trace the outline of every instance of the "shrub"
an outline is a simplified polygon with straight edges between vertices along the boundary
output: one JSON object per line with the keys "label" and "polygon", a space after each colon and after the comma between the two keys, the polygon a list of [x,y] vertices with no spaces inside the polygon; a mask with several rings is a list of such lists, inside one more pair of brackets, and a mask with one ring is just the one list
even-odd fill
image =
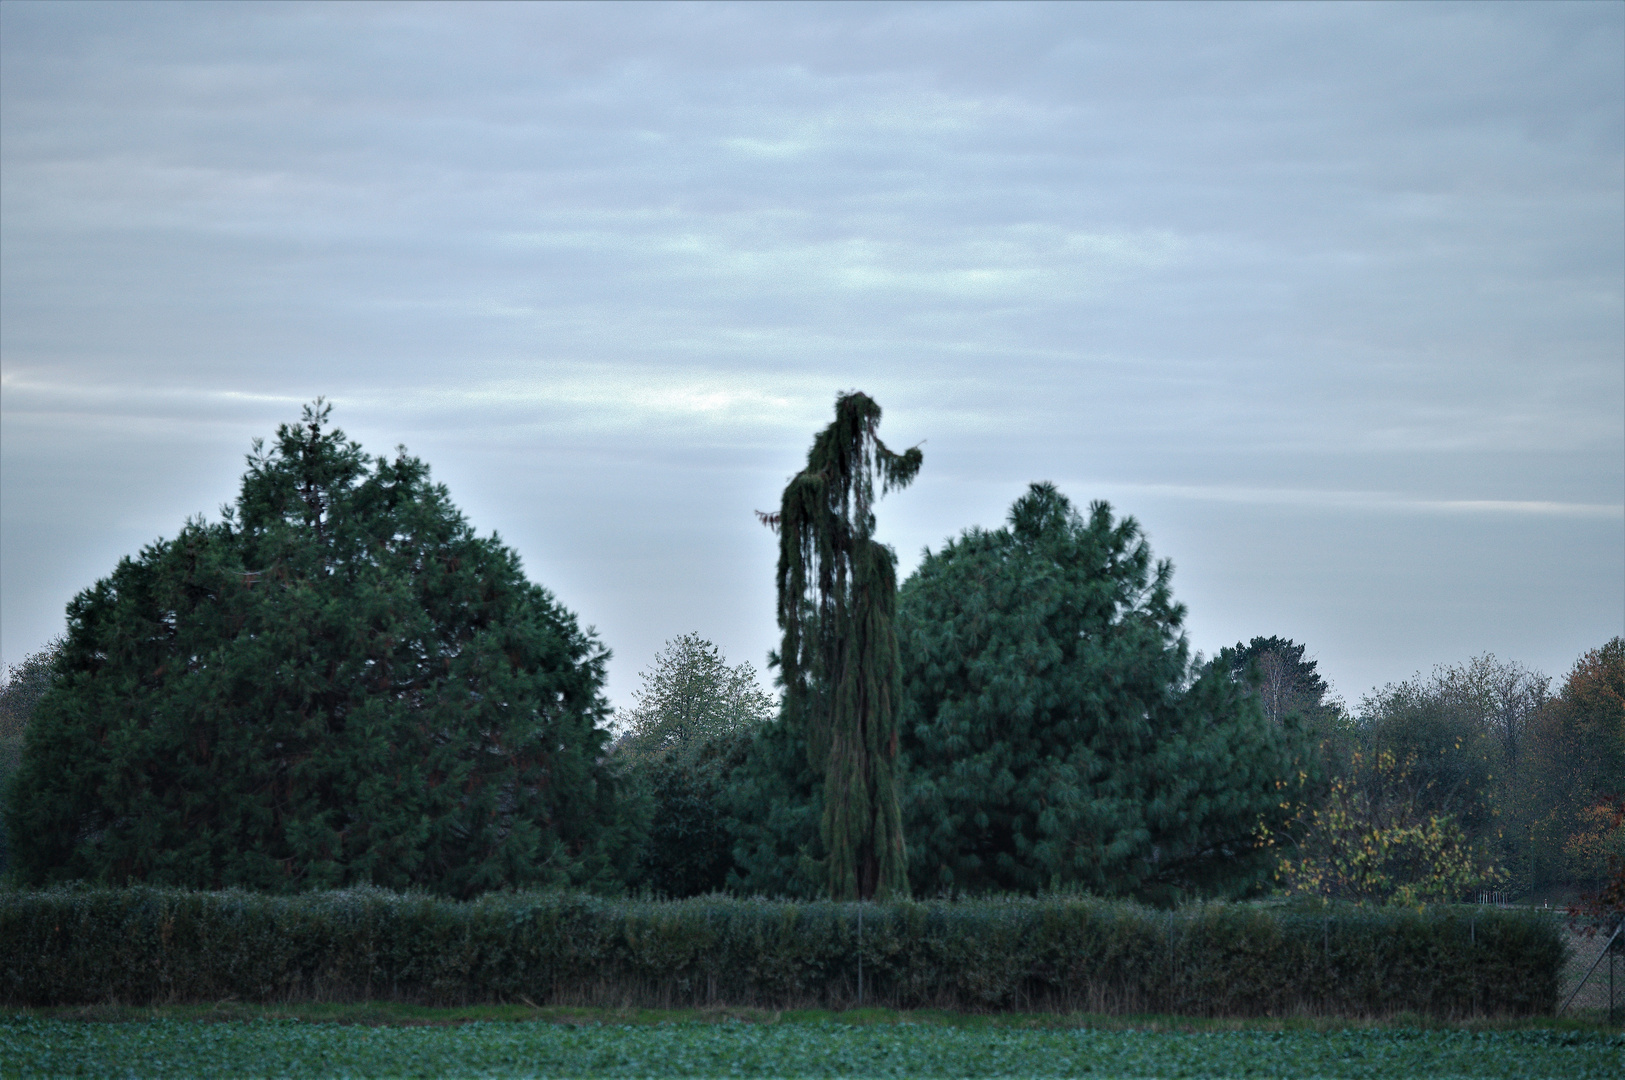
{"label": "shrub", "polygon": [[708,897],[676,902],[608,900],[577,893],[489,894],[468,902],[366,889],[297,895],[143,889],[0,892],[0,1001],[9,1006],[114,1002],[398,999],[443,1004],[485,1001],[644,1006],[846,1006],[857,1000],[860,956],[866,1003],[880,1006],[1159,1012],[1206,1016],[1307,1014],[1380,1015],[1408,1011],[1438,1016],[1551,1012],[1567,945],[1556,920],[1534,913],[1458,908],[1275,907],[1214,903],[1161,912],[1124,902],[1071,898],[875,903],[796,902]]}

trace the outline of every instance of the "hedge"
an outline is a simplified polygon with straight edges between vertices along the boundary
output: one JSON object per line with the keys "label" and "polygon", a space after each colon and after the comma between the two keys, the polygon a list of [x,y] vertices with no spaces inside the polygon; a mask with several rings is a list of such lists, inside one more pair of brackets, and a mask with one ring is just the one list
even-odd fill
{"label": "hedge", "polygon": [[1551,1013],[1567,946],[1556,920],[1537,913],[1441,906],[1426,909],[1200,904],[1169,912],[1095,899],[1059,898],[847,904],[710,897],[679,901],[614,900],[562,893],[493,894],[468,902],[366,889],[289,896],[138,888],[0,891],[0,1000],[11,1006],[173,1002],[406,1000],[423,1003],[528,1002],[537,1005],[847,1007],[861,1000],[874,1006],[1239,1016],[1302,1014],[1369,1016],[1411,1012],[1438,1017]]}

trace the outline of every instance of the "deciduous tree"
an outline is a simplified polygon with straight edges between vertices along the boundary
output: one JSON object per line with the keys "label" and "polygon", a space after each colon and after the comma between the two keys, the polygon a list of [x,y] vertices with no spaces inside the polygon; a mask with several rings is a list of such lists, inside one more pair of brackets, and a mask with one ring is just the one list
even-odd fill
{"label": "deciduous tree", "polygon": [[648,671],[640,673],[640,688],[633,693],[635,705],[617,718],[617,752],[637,757],[657,757],[675,762],[691,761],[710,741],[750,731],[773,715],[776,705],[774,697],[760,686],[755,669],[747,662],[730,668],[717,646],[693,632],[667,642]]}
{"label": "deciduous tree", "polygon": [[1468,900],[1474,891],[1504,879],[1486,843],[1472,839],[1451,815],[1431,809],[1428,778],[1414,769],[1415,759],[1399,760],[1390,749],[1371,754],[1355,751],[1348,774],[1332,780],[1324,797],[1288,830],[1295,838],[1284,846],[1276,877],[1287,892],[1361,902],[1415,903]]}
{"label": "deciduous tree", "polygon": [[728,825],[725,803],[730,773],[739,766],[755,732],[774,717],[776,701],[760,686],[749,662],[730,667],[718,647],[693,632],[668,642],[641,678],[634,706],[619,722],[624,732],[615,744],[615,757],[624,763],[635,791],[647,799],[651,816],[647,840],[636,877],[637,886],[670,897],[688,896],[724,889],[732,864],[733,834]]}

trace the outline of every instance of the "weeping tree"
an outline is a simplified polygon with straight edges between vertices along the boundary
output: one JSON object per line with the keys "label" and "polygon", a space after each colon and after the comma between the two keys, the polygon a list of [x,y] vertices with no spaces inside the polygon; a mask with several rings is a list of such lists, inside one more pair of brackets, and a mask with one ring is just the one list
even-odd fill
{"label": "weeping tree", "polygon": [[823,779],[821,834],[826,854],[827,886],[833,899],[867,898],[907,892],[907,872],[896,772],[900,665],[894,619],[896,600],[895,557],[888,547],[874,540],[876,483],[881,493],[910,484],[923,462],[918,447],[895,454],[877,437],[881,406],[859,391],[838,397],[834,422],[816,437],[805,468],[786,485],[779,512],[762,516],[779,533],[778,621],[784,637],[777,658],[785,691],[783,724],[804,734],[809,764]]}

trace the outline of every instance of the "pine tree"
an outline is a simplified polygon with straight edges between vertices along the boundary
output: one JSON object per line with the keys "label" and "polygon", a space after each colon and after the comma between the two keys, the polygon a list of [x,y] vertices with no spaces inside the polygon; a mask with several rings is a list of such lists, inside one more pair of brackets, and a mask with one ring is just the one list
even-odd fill
{"label": "pine tree", "polygon": [[783,636],[778,661],[785,690],[783,721],[787,728],[805,732],[809,764],[824,780],[820,832],[826,854],[826,884],[833,899],[866,898],[907,893],[906,858],[898,796],[896,714],[900,698],[898,650],[894,621],[896,598],[895,557],[889,548],[873,539],[875,482],[880,481],[881,493],[910,484],[923,461],[918,447],[897,455],[877,437],[882,408],[865,394],[854,392],[837,397],[834,422],[816,437],[805,468],[785,487],[779,512],[763,518],[779,532],[778,620]]}
{"label": "pine tree", "polygon": [[1172,601],[1169,563],[1155,563],[1134,519],[1115,520],[1107,504],[1095,502],[1085,518],[1050,484],[1036,484],[1012,506],[1007,528],[968,531],[925,559],[901,589],[898,619],[908,715],[903,725],[909,780],[907,823],[915,888],[932,892],[1040,891],[1067,887],[1165,902],[1192,895],[1241,893],[1263,881],[1271,866],[1259,826],[1284,823],[1299,743],[1292,725],[1270,725],[1257,700],[1218,663],[1192,665],[1182,630],[1184,608]]}
{"label": "pine tree", "polygon": [[329,424],[320,402],[296,425],[282,425],[272,450],[257,443],[236,505],[217,523],[189,522],[176,538],[154,543],[73,600],[55,680],[36,708],[7,807],[16,871],[29,884],[65,879],[292,890],[365,883],[467,896],[489,889],[548,884],[617,888],[636,850],[611,774],[602,762],[606,709],[601,692],[608,653],[547,591],[525,579],[517,555],[493,537],[477,537],[422,462],[404,453],[374,460]]}

